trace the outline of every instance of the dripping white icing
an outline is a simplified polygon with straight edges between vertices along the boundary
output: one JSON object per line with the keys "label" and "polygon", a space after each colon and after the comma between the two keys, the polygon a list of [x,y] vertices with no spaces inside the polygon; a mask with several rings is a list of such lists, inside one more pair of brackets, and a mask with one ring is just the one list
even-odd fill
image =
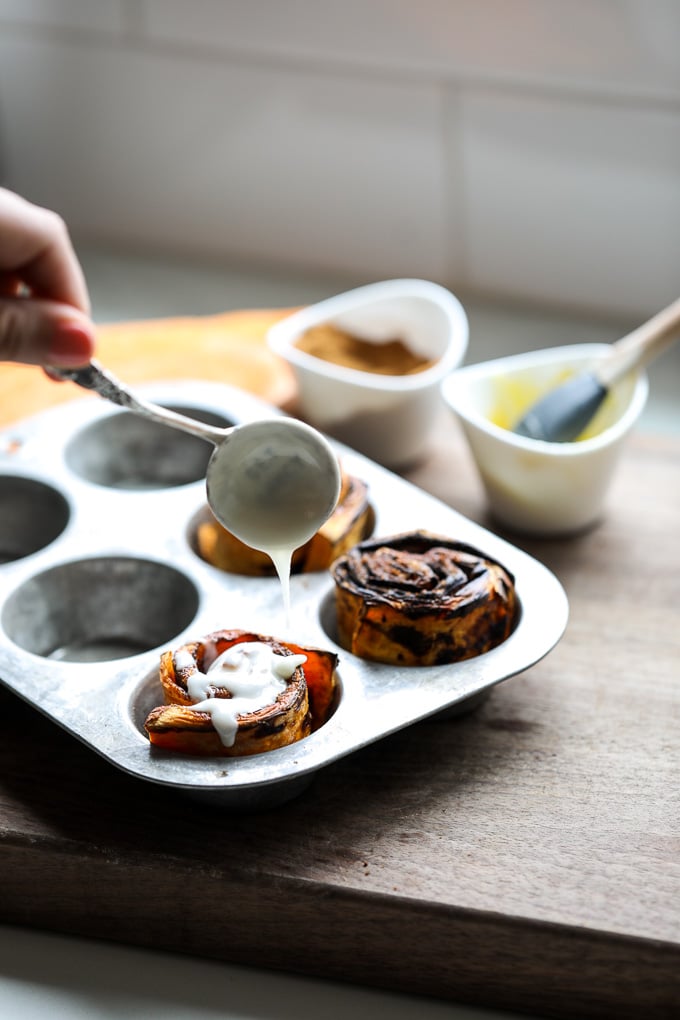
{"label": "dripping white icing", "polygon": [[[208,712],[224,746],[233,746],[238,728],[238,717],[271,705],[284,690],[295,669],[306,661],[305,655],[279,655],[267,644],[260,642],[242,642],[231,647],[217,657],[204,674],[195,667],[187,681],[188,695],[197,702],[189,707],[195,711]],[[175,654],[176,669],[196,666],[189,652],[181,651]],[[215,697],[215,689],[229,690],[231,698]]]}
{"label": "dripping white icing", "polygon": [[290,625],[290,581],[292,554],[294,550],[289,548],[277,549],[268,549],[268,553],[275,567],[281,587],[286,624]]}
{"label": "dripping white icing", "polygon": [[289,623],[290,594],[290,564],[292,553],[310,539],[333,512],[340,492],[340,473],[336,456],[326,442],[314,429],[293,420],[273,419],[251,424],[238,431],[212,455],[207,481],[208,500],[217,519],[233,534],[248,545],[269,555],[280,578],[286,619]]}

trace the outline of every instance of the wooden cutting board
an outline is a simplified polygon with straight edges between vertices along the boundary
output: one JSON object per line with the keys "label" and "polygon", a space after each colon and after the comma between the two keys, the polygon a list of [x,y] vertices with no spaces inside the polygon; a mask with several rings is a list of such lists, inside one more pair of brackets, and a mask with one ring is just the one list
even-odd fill
{"label": "wooden cutting board", "polygon": [[[625,449],[602,525],[580,537],[559,541],[513,540],[553,569],[568,591],[572,616],[564,639],[542,663],[499,686],[478,709],[465,717],[421,723],[322,770],[306,793],[287,805],[252,814],[225,813],[121,774],[7,691],[0,691],[0,920],[215,958],[558,1017],[667,1018],[680,1016],[680,447],[677,439],[636,435]],[[422,463],[407,476],[480,523],[490,527],[479,483],[457,426],[446,416]],[[134,345],[119,363],[114,343],[101,358],[129,381],[154,376],[154,362]],[[261,344],[269,313],[249,313],[250,344]],[[225,355],[225,381],[234,382],[236,369]]]}

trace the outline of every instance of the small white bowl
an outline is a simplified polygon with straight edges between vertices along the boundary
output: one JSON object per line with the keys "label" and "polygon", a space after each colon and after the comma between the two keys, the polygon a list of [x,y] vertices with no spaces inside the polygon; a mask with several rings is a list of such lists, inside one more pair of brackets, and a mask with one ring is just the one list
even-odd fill
{"label": "small white bowl", "polygon": [[551,443],[524,438],[508,430],[537,399],[575,372],[586,368],[609,348],[604,344],[582,344],[527,353],[469,366],[452,373],[443,383],[443,397],[461,423],[486,491],[491,511],[501,524],[517,532],[545,536],[570,534],[593,526],[602,515],[606,493],[624,440],[641,413],[647,397],[648,385],[646,375],[629,376],[612,389],[589,427],[575,443]]}
{"label": "small white bowl", "polygon": [[[296,376],[300,414],[306,421],[387,467],[402,467],[420,458],[441,404],[440,386],[443,378],[463,361],[468,341],[468,320],[460,302],[446,289],[430,281],[403,279],[366,285],[305,308],[280,321],[268,332],[268,346],[290,364]],[[335,365],[300,350],[295,343],[310,327],[326,322],[376,344],[399,337],[414,352],[436,362],[424,371],[402,376],[389,376]]]}

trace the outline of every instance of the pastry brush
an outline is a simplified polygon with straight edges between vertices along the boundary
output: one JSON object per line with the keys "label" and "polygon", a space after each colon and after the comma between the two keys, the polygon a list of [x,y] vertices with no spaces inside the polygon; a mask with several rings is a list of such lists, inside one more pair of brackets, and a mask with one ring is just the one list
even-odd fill
{"label": "pastry brush", "polygon": [[638,370],[658,355],[680,336],[680,298],[612,345],[611,349],[587,370],[580,372],[552,390],[533,405],[514,426],[512,431],[525,437],[551,442],[569,442],[575,440],[590,422],[612,387],[629,372]]}

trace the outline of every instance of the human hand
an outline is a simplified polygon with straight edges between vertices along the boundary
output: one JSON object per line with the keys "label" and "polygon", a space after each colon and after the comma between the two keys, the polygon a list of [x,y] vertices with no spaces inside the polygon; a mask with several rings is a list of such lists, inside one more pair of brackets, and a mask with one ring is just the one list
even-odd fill
{"label": "human hand", "polygon": [[63,220],[55,213],[32,204],[10,191],[0,188],[0,360],[47,366],[76,367],[89,363],[94,349],[94,327],[90,317],[90,304],[84,277]]}

